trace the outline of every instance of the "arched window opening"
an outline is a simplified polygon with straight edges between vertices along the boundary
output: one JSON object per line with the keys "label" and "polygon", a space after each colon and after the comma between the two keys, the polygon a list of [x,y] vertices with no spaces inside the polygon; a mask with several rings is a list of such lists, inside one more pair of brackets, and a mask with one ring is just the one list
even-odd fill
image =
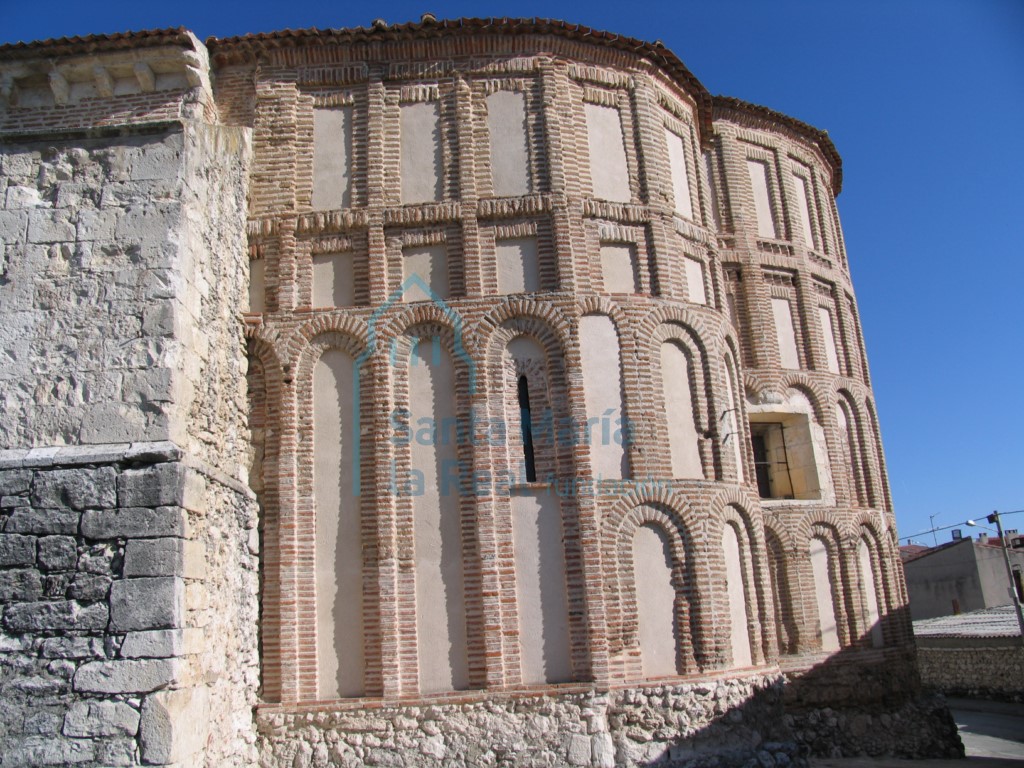
{"label": "arched window opening", "polygon": [[520,415],[522,441],[526,476],[527,482],[536,482],[536,470],[532,429],[532,420],[528,380],[524,374],[518,378],[517,392]]}

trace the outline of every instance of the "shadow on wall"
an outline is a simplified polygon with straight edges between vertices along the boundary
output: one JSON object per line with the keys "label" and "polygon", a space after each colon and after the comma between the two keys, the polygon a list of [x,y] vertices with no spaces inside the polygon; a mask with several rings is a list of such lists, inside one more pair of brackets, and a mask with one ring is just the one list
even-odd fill
{"label": "shadow on wall", "polygon": [[[703,682],[616,692],[609,710],[609,725],[615,744],[616,764],[652,766],[741,764],[755,756],[760,765],[784,767],[811,757],[963,758],[964,748],[943,697],[925,694],[920,686],[914,646],[872,647],[873,627],[854,644],[814,661],[815,655],[785,656],[781,659],[782,676],[751,687],[747,695],[731,680]],[[654,737],[645,743],[635,740],[641,731]],[[898,611],[881,619],[899,622]]]}

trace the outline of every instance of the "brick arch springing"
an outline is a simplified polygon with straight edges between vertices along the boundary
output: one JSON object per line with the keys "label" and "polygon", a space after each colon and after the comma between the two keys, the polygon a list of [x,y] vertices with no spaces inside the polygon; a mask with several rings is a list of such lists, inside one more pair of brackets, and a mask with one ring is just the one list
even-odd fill
{"label": "brick arch springing", "polygon": [[796,654],[801,644],[801,628],[806,625],[802,620],[803,614],[802,607],[793,594],[801,594],[800,584],[793,572],[795,563],[801,560],[793,545],[792,539],[784,527],[771,526],[765,523],[765,536],[766,561],[769,569],[772,587],[772,603],[775,613],[776,645],[780,656]]}
{"label": "brick arch springing", "polygon": [[[336,350],[349,355],[354,367],[365,351],[365,341],[359,333],[363,326],[336,316],[305,324],[288,342],[293,355],[292,412],[294,416],[292,433],[296,438],[286,456],[282,450],[282,471],[287,466],[293,479],[290,502],[281,509],[293,511],[291,515],[281,517],[281,561],[288,573],[282,572],[282,583],[295,583],[299,597],[290,617],[282,615],[282,622],[294,624],[298,657],[293,661],[298,673],[298,696],[300,700],[318,699],[319,670],[317,666],[315,550],[316,518],[313,489],[314,439],[313,377],[316,365],[325,353]],[[374,465],[375,449],[373,435],[361,434],[359,440],[360,493],[359,501],[363,555],[363,609],[364,695],[379,695],[382,690],[382,660],[379,653],[382,644],[379,609],[381,595],[375,588],[379,565],[377,560],[378,544],[374,535],[374,485],[370,476]],[[358,403],[350,417],[364,424],[371,423],[373,404],[379,396],[368,367],[354,370],[353,397],[358,393]]]}
{"label": "brick arch springing", "polygon": [[[868,458],[869,453],[862,415],[853,396],[846,389],[838,389],[836,395],[837,407],[842,409],[847,422],[847,428],[849,439],[844,453],[850,453],[852,448],[853,455],[847,456],[848,461],[845,466],[852,472],[854,487],[849,495],[850,503],[859,506],[874,506],[875,498],[874,486],[871,475],[871,465]],[[841,445],[841,437],[838,433],[837,424],[837,445]]]}
{"label": "brick arch springing", "polygon": [[[381,335],[373,355],[380,367],[390,369],[391,390],[389,402],[393,409],[408,409],[410,401],[408,372],[411,352],[422,339],[437,339],[452,360],[455,375],[454,410],[461,417],[472,409],[472,390],[479,376],[471,368],[475,364],[461,346],[460,329],[452,315],[433,305],[423,305],[399,314]],[[412,496],[396,491],[389,500],[393,516],[390,545],[400,554],[395,588],[398,605],[387,606],[394,614],[399,651],[398,687],[403,693],[419,692],[418,633],[418,611],[430,609],[416,604],[415,557],[415,532]],[[481,575],[481,532],[477,526],[475,499],[470,489],[460,484],[458,507],[461,531],[461,554],[463,569],[463,593],[469,688],[484,688],[492,676],[489,672],[485,652],[485,611]],[[409,478],[412,466],[411,449],[393,444],[388,456],[396,488],[402,488]],[[476,469],[473,447],[460,436],[456,448],[459,478],[472,478]]]}
{"label": "brick arch springing", "polygon": [[645,492],[631,491],[606,512],[602,525],[602,557],[604,572],[611,676],[616,679],[636,679],[642,676],[637,636],[637,612],[633,557],[633,539],[638,528],[648,522],[660,526],[670,542],[673,559],[673,584],[675,591],[676,625],[678,629],[677,668],[686,674],[715,665],[718,655],[711,646],[712,638],[704,628],[705,608],[702,579],[697,576],[699,561],[695,536],[701,525],[683,499],[669,489],[655,488]]}
{"label": "brick arch springing", "polygon": [[711,504],[711,511],[718,516],[719,523],[716,527],[720,532],[723,525],[731,525],[735,529],[739,543],[747,613],[747,631],[754,665],[762,664],[776,655],[774,639],[774,618],[768,608],[771,590],[768,582],[767,561],[764,524],[760,514],[751,514],[748,510],[753,509],[745,494],[733,492],[721,492]]}
{"label": "brick arch springing", "polygon": [[836,512],[818,509],[808,514],[798,523],[797,534],[803,559],[800,565],[801,582],[811,587],[805,594],[805,616],[819,616],[814,596],[814,578],[808,554],[811,540],[817,538],[824,543],[828,556],[829,576],[839,644],[841,648],[851,645],[855,639],[852,622],[857,608],[854,599],[857,591],[853,587],[852,574],[848,544],[852,538],[847,534],[845,522]]}
{"label": "brick arch springing", "polygon": [[287,372],[296,373],[298,368],[303,364],[303,358],[313,344],[316,338],[325,334],[335,334],[346,339],[344,348],[353,350],[357,358],[362,354],[368,343],[367,325],[362,319],[344,314],[324,314],[315,316],[294,330],[283,346],[282,362]]}
{"label": "brick arch springing", "polygon": [[[575,680],[588,680],[593,676],[593,655],[600,652],[600,643],[593,643],[592,613],[600,613],[601,596],[594,579],[587,579],[586,560],[597,562],[596,536],[583,533],[597,528],[594,506],[585,507],[578,494],[559,492],[560,486],[591,476],[588,463],[577,464],[574,446],[558,433],[558,422],[585,423],[586,416],[581,394],[575,396],[570,392],[568,371],[574,356],[578,361],[578,352],[567,348],[570,333],[568,321],[556,313],[538,312],[534,314],[507,316],[486,335],[481,332],[491,323],[479,323],[479,360],[483,361],[486,396],[482,404],[485,419],[505,421],[508,408],[509,386],[505,370],[508,344],[516,338],[527,337],[537,342],[545,354],[547,394],[555,424],[551,457],[554,475],[549,491],[558,494],[562,522],[568,599],[584,609],[569,612],[572,675]],[[514,597],[503,591],[495,574],[496,592],[499,596],[493,623],[504,647],[502,676],[507,684],[519,682],[518,607]],[[493,493],[486,517],[493,526],[493,542],[510,541],[512,534],[511,503],[507,494]],[[478,463],[499,470],[509,461],[505,446],[478,446]],[[515,573],[512,548],[495,546],[493,553],[495,572]],[[564,326],[552,325],[550,318],[563,320]]]}
{"label": "brick arch springing", "polygon": [[[656,325],[653,332],[645,336],[649,341],[642,351],[647,360],[645,367],[655,395],[659,416],[656,423],[655,444],[669,445],[670,437],[665,413],[663,372],[660,364],[661,346],[666,343],[676,344],[687,358],[693,422],[698,438],[698,448],[704,477],[708,479],[719,479],[717,468],[721,466],[719,451],[720,436],[718,428],[711,367],[706,348],[696,330],[675,320]],[[670,456],[668,464],[663,459],[655,469],[655,475],[663,477],[673,477]]]}
{"label": "brick arch springing", "polygon": [[866,541],[871,557],[872,575],[879,604],[884,645],[888,646],[896,643],[902,632],[899,599],[899,588],[895,571],[897,554],[890,550],[887,537],[878,528],[875,514],[867,511],[858,514],[854,521],[859,534],[858,538]]}
{"label": "brick arch springing", "polygon": [[827,392],[823,390],[818,381],[800,372],[793,372],[781,377],[779,386],[780,392],[784,395],[789,390],[798,391],[808,399],[812,408],[812,416],[820,425],[824,426],[828,423],[824,405],[829,401]]}
{"label": "brick arch springing", "polygon": [[563,347],[567,346],[569,340],[574,329],[570,318],[549,302],[540,302],[525,297],[511,296],[500,302],[477,323],[475,336],[478,340],[480,346],[472,348],[474,352],[478,350],[490,349],[491,345],[488,341],[492,334],[507,321],[533,319],[552,331],[561,342]]}
{"label": "brick arch springing", "polygon": [[280,418],[282,391],[282,369],[273,344],[247,327],[246,339],[249,368],[247,378],[250,413],[249,427],[253,438],[254,463],[250,473],[250,484],[257,496],[260,508],[258,531],[260,542],[259,578],[260,582],[260,616],[259,639],[261,659],[262,695],[265,701],[276,702],[281,699],[281,585],[279,535],[280,498],[277,480],[280,445]]}

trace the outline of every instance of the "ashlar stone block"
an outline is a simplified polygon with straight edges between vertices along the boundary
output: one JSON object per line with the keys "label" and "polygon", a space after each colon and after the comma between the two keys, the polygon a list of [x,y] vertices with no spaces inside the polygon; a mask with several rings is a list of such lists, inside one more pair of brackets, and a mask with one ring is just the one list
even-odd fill
{"label": "ashlar stone block", "polygon": [[185,652],[185,634],[187,630],[175,629],[165,630],[135,631],[127,634],[120,650],[120,655],[125,658],[166,658],[181,655]]}
{"label": "ashlar stone block", "polygon": [[160,691],[147,697],[143,705],[140,735],[141,743],[142,761],[146,764],[189,763],[191,757],[203,748],[208,734],[209,698],[206,688]]}
{"label": "ashlar stone block", "polygon": [[57,509],[37,509],[29,507],[18,507],[7,520],[6,533],[56,534],[77,534],[81,514],[75,510]]}
{"label": "ashlar stone block", "polygon": [[127,579],[114,582],[111,587],[110,603],[111,611],[111,631],[117,632],[178,627],[183,622],[184,604],[184,583],[181,579],[172,577]]}
{"label": "ashlar stone block", "polygon": [[184,554],[185,540],[178,538],[131,540],[126,544],[124,570],[124,576],[129,577],[156,576],[173,576],[182,574]]}
{"label": "ashlar stone block", "polygon": [[25,566],[31,566],[35,563],[36,541],[35,537],[13,534],[0,535],[0,567]]}
{"label": "ashlar stone block", "polygon": [[75,674],[73,684],[76,691],[87,693],[120,694],[145,693],[166,687],[178,679],[180,670],[180,661],[171,659],[146,659],[136,660],[97,661],[84,664]]}
{"label": "ashlar stone block", "polygon": [[51,602],[28,602],[8,606],[4,612],[3,621],[6,628],[14,632],[37,632],[55,630],[102,630],[106,628],[108,620],[108,609],[106,604],[100,603],[84,605],[75,601],[53,601]]}
{"label": "ashlar stone block", "polygon": [[200,476],[180,463],[164,463],[140,469],[125,470],[118,479],[118,498],[122,507],[155,507],[171,505],[180,505],[188,507],[192,504],[199,505],[205,490],[205,484]]}
{"label": "ashlar stone block", "polygon": [[186,533],[186,523],[184,510],[176,506],[163,506],[155,509],[139,508],[135,507],[97,512],[87,512],[82,517],[82,532],[85,537],[97,539],[171,537],[184,537]]}
{"label": "ashlar stone block", "polygon": [[61,469],[38,473],[33,486],[32,500],[34,505],[41,508],[58,508],[67,507],[80,510],[113,507],[116,502],[116,472],[111,466],[95,469]]}
{"label": "ashlar stone block", "polygon": [[134,736],[138,731],[141,714],[127,703],[112,701],[83,701],[72,705],[64,718],[63,733],[67,736],[88,738],[123,735]]}
{"label": "ashlar stone block", "polygon": [[38,563],[42,569],[50,571],[65,571],[74,569],[77,561],[77,549],[76,538],[69,536],[47,536],[39,539]]}

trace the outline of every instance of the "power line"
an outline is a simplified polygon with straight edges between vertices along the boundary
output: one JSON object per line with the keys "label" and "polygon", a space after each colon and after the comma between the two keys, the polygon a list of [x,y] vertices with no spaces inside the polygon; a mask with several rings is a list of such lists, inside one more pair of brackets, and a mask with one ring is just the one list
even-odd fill
{"label": "power line", "polygon": [[[965,521],[944,526],[936,527],[913,535],[900,537],[900,541],[906,539],[908,542],[912,539],[929,534],[960,527],[967,525],[967,519]],[[1024,509],[1007,512],[999,512],[1000,516],[1005,518],[1010,515],[1024,514]],[[986,518],[988,513],[976,518],[969,518],[972,520]]]}

